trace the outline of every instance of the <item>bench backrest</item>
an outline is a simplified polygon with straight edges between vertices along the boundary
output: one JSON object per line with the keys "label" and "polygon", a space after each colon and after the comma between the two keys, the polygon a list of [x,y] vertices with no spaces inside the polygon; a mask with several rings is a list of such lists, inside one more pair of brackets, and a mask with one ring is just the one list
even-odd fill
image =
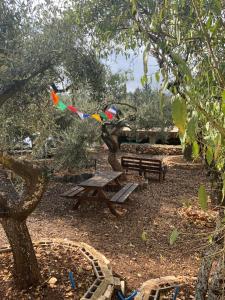
{"label": "bench backrest", "polygon": [[147,171],[150,170],[154,172],[155,170],[156,172],[162,169],[162,164],[161,160],[156,159],[152,159],[137,157],[128,156],[125,156],[121,157],[121,163],[122,167],[127,168],[134,170],[145,170]]}

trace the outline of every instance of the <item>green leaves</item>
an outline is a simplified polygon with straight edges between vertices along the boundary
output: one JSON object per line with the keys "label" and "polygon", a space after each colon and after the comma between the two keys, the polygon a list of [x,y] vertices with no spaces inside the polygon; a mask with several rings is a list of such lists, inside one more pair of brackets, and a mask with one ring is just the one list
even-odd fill
{"label": "green leaves", "polygon": [[147,84],[148,80],[147,75],[143,75],[141,78],[141,82],[142,86],[145,86]]}
{"label": "green leaves", "polygon": [[192,154],[194,159],[198,158],[199,154],[199,146],[197,142],[195,140],[192,145]]}
{"label": "green leaves", "polygon": [[225,90],[224,90],[221,95],[222,99],[222,107],[221,108],[224,115],[225,115]]}
{"label": "green leaves", "polygon": [[135,15],[137,12],[137,0],[130,0],[131,3],[132,15]]}
{"label": "green leaves", "polygon": [[221,95],[222,96],[222,100],[225,101],[225,90],[224,90]]}
{"label": "green leaves", "polygon": [[160,72],[159,71],[155,73],[155,78],[158,83],[160,80]]}
{"label": "green leaves", "polygon": [[170,236],[169,241],[170,245],[173,245],[176,241],[179,235],[179,233],[177,229],[175,228],[172,232]]}
{"label": "green leaves", "polygon": [[185,75],[189,78],[191,78],[191,72],[187,64],[180,55],[176,53],[173,53],[171,54],[173,58],[179,69],[179,71],[183,74],[181,75]]}
{"label": "green leaves", "polygon": [[186,132],[188,137],[190,141],[191,142],[195,141],[196,137],[196,131],[197,123],[197,119],[194,117],[192,117],[189,121],[188,123]]}
{"label": "green leaves", "polygon": [[212,148],[211,147],[207,147],[206,154],[205,154],[208,165],[210,166],[212,162],[214,154]]}
{"label": "green leaves", "polygon": [[207,210],[208,206],[207,201],[207,194],[205,188],[205,186],[203,185],[201,185],[198,191],[198,196],[199,204],[201,208],[201,209],[206,210]]}
{"label": "green leaves", "polygon": [[181,99],[177,97],[173,102],[172,105],[172,114],[175,125],[177,126],[179,130],[181,135],[183,135],[185,131],[187,115],[187,110],[186,103]]}

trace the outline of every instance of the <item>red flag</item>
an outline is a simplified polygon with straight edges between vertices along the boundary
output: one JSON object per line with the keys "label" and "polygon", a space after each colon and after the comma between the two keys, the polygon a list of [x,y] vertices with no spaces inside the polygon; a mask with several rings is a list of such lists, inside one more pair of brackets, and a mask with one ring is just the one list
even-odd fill
{"label": "red flag", "polygon": [[105,113],[106,116],[107,114],[108,119],[111,119],[109,120],[113,119],[113,114],[108,111],[103,112]]}
{"label": "red flag", "polygon": [[70,105],[71,106],[67,106],[68,109],[72,112],[76,113],[78,111],[77,108],[74,107]]}

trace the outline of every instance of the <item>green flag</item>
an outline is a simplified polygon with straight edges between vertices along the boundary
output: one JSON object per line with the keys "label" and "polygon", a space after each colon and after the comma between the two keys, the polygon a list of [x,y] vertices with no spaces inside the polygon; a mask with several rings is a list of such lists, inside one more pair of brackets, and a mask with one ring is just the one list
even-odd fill
{"label": "green flag", "polygon": [[60,100],[57,106],[57,108],[63,111],[68,107]]}
{"label": "green flag", "polygon": [[108,119],[105,113],[101,112],[99,114],[103,121],[107,121]]}

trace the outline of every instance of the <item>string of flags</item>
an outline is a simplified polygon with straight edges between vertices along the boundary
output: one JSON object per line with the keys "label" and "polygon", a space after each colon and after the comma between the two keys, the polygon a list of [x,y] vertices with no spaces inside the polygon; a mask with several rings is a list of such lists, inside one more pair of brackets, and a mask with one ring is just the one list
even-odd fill
{"label": "string of flags", "polygon": [[54,89],[51,92],[51,98],[55,107],[60,110],[63,111],[67,109],[74,113],[76,113],[82,120],[88,118],[92,118],[101,123],[104,121],[111,120],[112,120],[117,113],[118,111],[116,107],[114,106],[112,106],[105,111],[103,112],[91,114],[84,113],[80,111],[75,107],[71,105],[66,105],[60,100],[59,96]]}

